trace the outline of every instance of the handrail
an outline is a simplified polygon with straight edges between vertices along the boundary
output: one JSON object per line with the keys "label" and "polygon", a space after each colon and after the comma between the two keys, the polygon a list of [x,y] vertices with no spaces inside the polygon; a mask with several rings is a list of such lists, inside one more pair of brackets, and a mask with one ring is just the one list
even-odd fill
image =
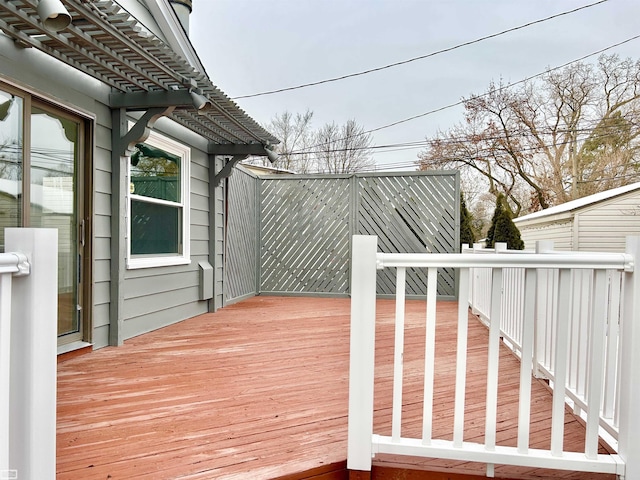
{"label": "handrail", "polygon": [[15,273],[15,276],[22,276],[30,274],[30,265],[27,257],[24,253],[18,252],[10,252],[6,253],[0,253],[0,273]]}
{"label": "handrail", "polygon": [[427,268],[431,267],[444,268],[530,268],[553,269],[562,268],[579,269],[603,269],[622,270],[626,272],[633,272],[634,266],[633,256],[622,253],[585,253],[581,252],[573,253],[561,252],[563,253],[541,253],[537,254],[525,253],[497,253],[490,255],[449,254],[413,253],[380,253],[376,255],[378,269],[390,267],[418,267]]}

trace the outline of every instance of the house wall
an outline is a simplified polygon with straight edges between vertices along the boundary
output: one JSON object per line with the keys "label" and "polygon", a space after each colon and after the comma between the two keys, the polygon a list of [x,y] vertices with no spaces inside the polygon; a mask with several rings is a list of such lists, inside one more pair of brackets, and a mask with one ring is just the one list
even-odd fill
{"label": "house wall", "polygon": [[199,300],[200,277],[199,262],[208,261],[209,256],[209,160],[206,151],[206,142],[191,132],[165,119],[161,119],[154,125],[154,130],[179,142],[191,146],[190,185],[190,264],[186,265],[131,269],[125,271],[125,282],[121,289],[123,296],[123,338],[126,339],[204,313],[208,312],[208,302]]}
{"label": "house wall", "polygon": [[[108,101],[110,87],[34,49],[19,48],[12,40],[0,34],[0,80],[83,116],[93,124],[92,169],[85,176],[93,179],[92,248],[92,303],[84,307],[91,312],[92,328],[86,335],[96,349],[108,345],[110,337],[110,313],[116,299],[112,298],[111,271],[112,214],[119,214],[112,211],[112,162],[111,157],[112,119]],[[224,215],[224,190],[216,189],[213,201],[209,197],[210,167],[206,141],[192,132],[166,119],[156,122],[155,130],[191,147],[191,188],[190,201],[191,261],[189,265],[128,270],[124,272],[124,283],[120,285],[122,330],[121,334],[124,339],[209,311],[209,301],[199,299],[199,261],[210,261],[210,238],[214,238],[216,286],[217,292],[212,304],[214,308],[222,305],[222,271]],[[214,212],[214,225],[210,226],[210,212]],[[215,172],[221,168],[222,160],[218,158]]]}

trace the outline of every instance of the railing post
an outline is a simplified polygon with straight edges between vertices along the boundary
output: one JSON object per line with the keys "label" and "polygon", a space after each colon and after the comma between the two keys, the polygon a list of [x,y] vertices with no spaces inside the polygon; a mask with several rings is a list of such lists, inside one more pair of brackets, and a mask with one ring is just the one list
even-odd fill
{"label": "railing post", "polygon": [[[549,312],[547,308],[548,300],[548,285],[550,270],[538,271],[537,278],[533,341],[533,374],[535,378],[543,378],[544,376],[540,368],[545,354],[545,339],[547,324],[547,316]],[[545,241],[536,241],[535,254],[553,251],[554,245],[554,241],[545,240]]]}
{"label": "railing post", "polygon": [[[469,273],[470,281],[470,285],[471,311],[473,315],[478,315],[479,311],[477,307],[479,294],[478,292],[479,288],[478,272],[476,268],[471,268]],[[472,248],[473,252],[471,253],[475,253],[483,248],[482,244],[478,243],[474,243]]]}
{"label": "railing post", "polygon": [[376,265],[377,237],[355,235],[353,239],[352,246],[350,359],[348,427],[348,450],[347,469],[370,472],[372,455],[374,371],[375,351],[376,278]]}
{"label": "railing post", "polygon": [[0,473],[9,470],[9,456],[10,436],[9,431],[10,409],[10,389],[4,387],[10,385],[10,358],[11,344],[10,340],[11,330],[11,284],[12,282],[11,273],[0,273]]}
{"label": "railing post", "polygon": [[507,243],[505,242],[496,242],[494,246],[494,253],[503,253],[507,251]]}
{"label": "railing post", "polygon": [[15,470],[19,479],[56,480],[56,402],[58,267],[57,229],[39,229],[11,228],[5,230],[5,250],[25,253],[31,266],[30,275],[14,278],[12,286],[13,294],[12,308],[10,394],[10,430],[11,444],[9,450],[10,469]]}
{"label": "railing post", "polygon": [[[505,288],[505,281],[509,276],[509,272],[506,268],[501,276],[501,284],[499,287],[503,293],[499,329],[502,337],[508,330],[510,336],[513,332],[509,331],[507,325],[510,320],[510,315],[506,314],[505,308],[514,300],[511,296],[512,292],[506,291]],[[495,254],[508,252],[508,246],[506,242],[495,242],[493,252]],[[496,269],[491,269],[491,276],[493,277]],[[493,284],[493,278],[490,283]]]}
{"label": "railing post", "polygon": [[619,443],[619,453],[626,465],[625,478],[632,479],[640,478],[640,444],[637,437],[640,430],[640,367],[640,309],[640,264],[640,237],[628,237],[626,252],[634,256],[634,272],[625,272],[624,285],[624,302],[620,328],[621,353],[620,390]]}

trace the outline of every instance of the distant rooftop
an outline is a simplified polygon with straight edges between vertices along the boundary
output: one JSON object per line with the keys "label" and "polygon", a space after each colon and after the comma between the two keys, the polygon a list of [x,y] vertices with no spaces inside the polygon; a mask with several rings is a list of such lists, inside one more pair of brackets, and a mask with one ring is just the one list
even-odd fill
{"label": "distant rooftop", "polygon": [[514,219],[514,223],[524,222],[523,221],[535,219],[571,211],[597,203],[635,190],[640,189],[640,182],[635,183],[601,192],[574,200],[546,209],[536,212]]}
{"label": "distant rooftop", "polygon": [[258,175],[286,174],[295,174],[295,172],[289,170],[266,166],[246,163],[241,163],[240,165],[250,171]]}

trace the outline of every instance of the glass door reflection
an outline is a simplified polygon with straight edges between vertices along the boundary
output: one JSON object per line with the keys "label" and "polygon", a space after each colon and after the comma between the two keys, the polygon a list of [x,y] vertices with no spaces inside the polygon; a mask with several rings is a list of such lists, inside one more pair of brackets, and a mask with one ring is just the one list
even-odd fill
{"label": "glass door reflection", "polygon": [[79,291],[79,250],[77,234],[77,172],[80,131],[80,122],[34,106],[31,111],[31,133],[29,182],[30,198],[29,225],[33,227],[56,228],[58,232],[58,287],[59,291],[58,320],[58,336],[81,333]]}
{"label": "glass door reflection", "polygon": [[23,99],[5,91],[0,90],[0,252],[4,252],[4,229],[10,227],[19,227],[22,222],[22,176],[23,154]]}

